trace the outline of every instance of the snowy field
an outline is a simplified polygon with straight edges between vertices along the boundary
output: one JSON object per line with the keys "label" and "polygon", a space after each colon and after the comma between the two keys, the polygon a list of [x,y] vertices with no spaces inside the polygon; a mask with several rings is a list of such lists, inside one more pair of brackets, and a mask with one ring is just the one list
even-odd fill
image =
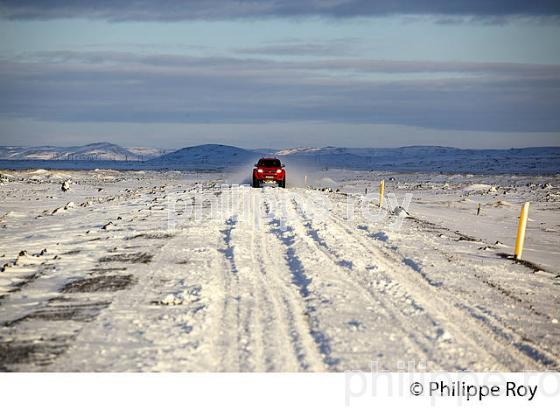
{"label": "snowy field", "polygon": [[[560,176],[469,175],[415,174],[328,170],[308,175],[306,187],[303,175],[293,176],[287,189],[257,189],[236,185],[244,179],[212,173],[94,170],[86,171],[0,171],[0,371],[234,371],[457,370],[486,371],[560,370]],[[524,201],[531,201],[524,263],[515,263],[511,258],[520,208]],[[384,206],[379,210],[377,187],[382,178],[386,182]],[[70,179],[70,191],[62,192],[61,183]]]}

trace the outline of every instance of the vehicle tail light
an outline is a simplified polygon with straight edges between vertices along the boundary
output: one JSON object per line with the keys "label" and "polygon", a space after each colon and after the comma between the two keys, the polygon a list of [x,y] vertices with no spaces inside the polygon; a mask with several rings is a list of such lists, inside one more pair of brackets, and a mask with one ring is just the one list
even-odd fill
{"label": "vehicle tail light", "polygon": [[275,172],[280,173],[283,171],[280,169],[279,169]]}
{"label": "vehicle tail light", "polygon": [[258,169],[257,172],[262,173],[263,173],[263,169]]}

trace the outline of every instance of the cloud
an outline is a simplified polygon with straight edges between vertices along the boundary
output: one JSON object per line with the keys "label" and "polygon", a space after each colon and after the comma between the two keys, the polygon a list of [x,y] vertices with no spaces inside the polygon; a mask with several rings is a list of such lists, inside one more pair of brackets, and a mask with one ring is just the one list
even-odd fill
{"label": "cloud", "polygon": [[525,1],[521,0],[459,0],[455,1],[443,0],[425,0],[405,1],[383,0],[241,0],[191,0],[187,1],[175,0],[146,1],[138,0],[75,0],[71,1],[55,0],[0,0],[0,15],[10,19],[47,19],[81,17],[114,21],[177,21],[199,19],[219,19],[265,17],[307,17],[316,16],[338,18],[396,15],[430,15],[454,17],[463,16],[473,16],[489,19],[507,16],[518,16],[541,17],[560,15],[560,3],[556,0]]}
{"label": "cloud", "polygon": [[272,42],[259,47],[254,47],[240,48],[233,50],[236,54],[259,55],[292,56],[348,56],[358,54],[361,44],[361,40],[356,38],[342,38],[319,42],[317,41],[303,41],[295,40],[279,42]]}
{"label": "cloud", "polygon": [[148,54],[129,52],[107,51],[80,51],[60,50],[29,53],[19,53],[17,58],[11,60],[6,57],[0,61],[4,68],[14,65],[16,71],[25,67],[46,70],[53,67],[57,69],[78,69],[86,67],[88,70],[101,69],[108,67],[113,70],[123,69],[138,70],[159,70],[182,73],[200,69],[209,74],[237,74],[261,72],[268,73],[272,70],[280,70],[287,74],[292,70],[313,72],[317,70],[349,71],[367,73],[432,73],[436,72],[483,74],[504,76],[508,75],[530,77],[560,76],[560,64],[497,63],[493,62],[417,61],[381,60],[362,58],[336,58],[316,60],[286,61],[278,61],[265,58],[207,57],[191,56],[183,54]]}
{"label": "cloud", "polygon": [[[560,124],[557,109],[560,104],[560,66],[549,65],[413,61],[409,62],[356,59],[333,59],[326,61],[281,62],[263,59],[192,57],[181,55],[150,55],[110,52],[61,52],[31,53],[20,59],[0,61],[0,118],[31,118],[39,120],[64,122],[165,123],[254,123],[308,121],[356,124],[395,124],[419,127],[455,130],[534,132],[538,131],[559,132]],[[432,73],[427,79],[423,73]]]}

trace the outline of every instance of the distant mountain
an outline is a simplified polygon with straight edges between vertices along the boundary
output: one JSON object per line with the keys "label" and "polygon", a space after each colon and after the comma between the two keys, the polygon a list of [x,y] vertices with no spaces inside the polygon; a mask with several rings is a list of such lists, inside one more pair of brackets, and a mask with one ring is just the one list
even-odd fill
{"label": "distant mountain", "polygon": [[173,151],[171,150],[161,149],[157,148],[145,147],[128,147],[127,150],[141,157],[145,160],[147,160],[159,157]]}
{"label": "distant mountain", "polygon": [[455,172],[478,173],[539,173],[555,173],[560,172],[560,147],[537,147],[513,149],[464,149],[436,146],[410,146],[397,148],[347,148],[335,147],[313,148],[293,148],[281,150],[274,153],[287,163],[325,168],[369,169],[374,170]]}
{"label": "distant mountain", "polygon": [[147,162],[148,167],[184,169],[215,169],[242,166],[251,166],[260,156],[278,156],[287,167],[293,166],[311,168],[336,168],[362,170],[383,170],[417,172],[500,173],[560,173],[560,147],[553,147],[489,150],[462,149],[437,146],[412,146],[396,148],[370,148],[316,147],[289,148],[277,151],[264,149],[260,150],[247,150],[232,146],[207,144],[180,149]]}
{"label": "distant mountain", "polygon": [[[250,167],[260,156],[277,156],[289,168],[333,168],[382,171],[503,174],[505,173],[548,174],[560,173],[560,147],[537,147],[517,149],[464,149],[436,146],[413,146],[394,148],[295,147],[276,151],[267,149],[249,150],[233,146],[210,144],[187,147],[158,156],[162,151],[151,148],[136,148],[126,149],[117,145],[108,143],[97,143],[83,146],[69,147],[0,147],[0,159],[23,160],[82,160],[77,163],[72,162],[41,164],[41,167],[57,167],[84,168],[101,166],[94,161],[120,161],[109,166],[124,169],[160,169],[211,170],[226,169],[230,167]],[[22,164],[21,166],[33,167],[37,162],[33,164]],[[12,162],[9,167],[15,166]]]}
{"label": "distant mountain", "polygon": [[300,154],[303,155],[308,154],[312,154],[320,151],[324,149],[320,148],[314,147],[297,147],[295,148],[288,148],[278,151],[274,153],[275,155],[280,156],[296,155]]}
{"label": "distant mountain", "polygon": [[188,147],[169,153],[149,161],[149,165],[162,167],[190,169],[199,168],[225,168],[233,166],[252,165],[262,154],[258,152],[244,149],[232,146],[215,144],[206,144],[196,146]]}
{"label": "distant mountain", "polygon": [[0,146],[0,159],[17,160],[88,160],[92,161],[99,160],[122,161],[136,161],[150,159],[159,155],[159,151],[147,148],[136,148],[129,150],[115,144],[104,142],[81,146],[61,147],[50,146],[28,147]]}

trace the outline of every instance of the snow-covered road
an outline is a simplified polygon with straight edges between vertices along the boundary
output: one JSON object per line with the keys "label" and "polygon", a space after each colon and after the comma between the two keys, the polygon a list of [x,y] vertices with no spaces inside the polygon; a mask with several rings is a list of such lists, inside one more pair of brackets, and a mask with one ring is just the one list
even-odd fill
{"label": "snow-covered road", "polygon": [[[560,368],[560,331],[558,327],[558,283],[554,273],[533,270],[492,254],[481,258],[481,243],[419,218],[373,217],[374,208],[362,196],[300,188],[281,189],[228,186],[203,178],[196,181],[161,175],[150,179],[119,174],[120,182],[73,176],[78,181],[66,197],[53,190],[59,185],[36,185],[12,181],[9,194],[3,186],[4,220],[0,254],[4,270],[0,275],[0,367],[5,370],[30,371],[263,371],[428,370],[518,371]],[[56,207],[47,211],[33,201],[34,197],[51,193]]]}

